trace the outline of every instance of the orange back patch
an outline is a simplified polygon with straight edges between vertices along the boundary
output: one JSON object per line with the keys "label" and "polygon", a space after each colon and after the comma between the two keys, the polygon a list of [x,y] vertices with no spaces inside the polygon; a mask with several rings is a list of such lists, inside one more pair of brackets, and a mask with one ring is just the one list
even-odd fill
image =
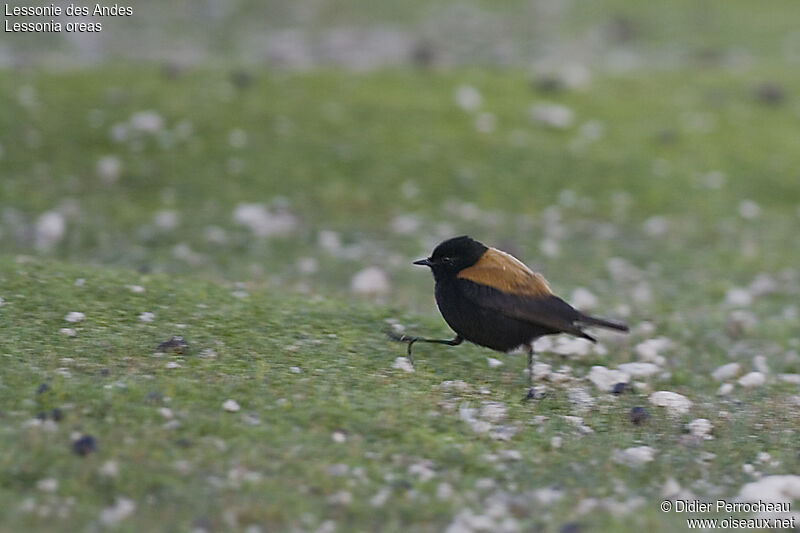
{"label": "orange back patch", "polygon": [[466,279],[476,283],[494,288],[505,293],[529,296],[540,297],[551,295],[552,293],[544,277],[532,271],[523,263],[509,254],[490,247],[473,266],[464,269],[457,274],[457,278]]}

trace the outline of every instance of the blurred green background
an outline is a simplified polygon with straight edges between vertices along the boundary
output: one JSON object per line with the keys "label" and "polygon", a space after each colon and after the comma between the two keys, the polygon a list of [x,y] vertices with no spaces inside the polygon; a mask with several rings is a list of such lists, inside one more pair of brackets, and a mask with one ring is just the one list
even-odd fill
{"label": "blurred green background", "polygon": [[[0,378],[0,448],[11,450],[0,463],[0,530],[92,530],[108,524],[128,530],[348,531],[352,530],[675,531],[684,517],[660,513],[655,505],[665,494],[730,499],[755,478],[800,470],[795,423],[799,406],[798,364],[800,181],[800,4],[787,0],[760,4],[744,1],[435,1],[139,2],[131,17],[102,19],[101,34],[1,34],[0,43],[0,351],[5,359]],[[524,361],[477,348],[421,349],[414,375],[391,366],[404,349],[382,337],[388,322],[430,336],[448,333],[433,304],[431,275],[410,265],[443,239],[464,233],[513,253],[549,278],[554,290],[580,307],[632,323],[630,337],[603,337],[598,348],[581,354],[559,340],[543,360],[572,373],[540,402],[521,404]],[[588,385],[590,368],[646,359],[655,340],[659,373],[641,378],[633,393],[617,398]],[[733,390],[723,394],[710,372],[730,361],[765,374],[764,386],[750,388],[726,377]],[[498,428],[513,428],[508,440],[470,431],[471,409],[496,409],[503,406]],[[662,389],[679,392],[695,402],[691,412],[674,418],[648,402],[649,392]],[[154,346],[178,333],[189,340],[190,354],[153,358]],[[630,468],[616,452],[645,444],[657,452],[644,469]],[[96,435],[100,451],[81,459],[69,447],[83,431]],[[686,424],[699,416],[712,421],[714,439],[693,438]],[[639,404],[651,409],[651,422],[632,425],[627,412]],[[53,407],[64,410],[64,422],[43,422]],[[223,413],[225,399],[238,399],[242,412]],[[72,311],[86,312],[84,323],[64,322]],[[504,366],[487,368],[486,357],[502,357]]]}

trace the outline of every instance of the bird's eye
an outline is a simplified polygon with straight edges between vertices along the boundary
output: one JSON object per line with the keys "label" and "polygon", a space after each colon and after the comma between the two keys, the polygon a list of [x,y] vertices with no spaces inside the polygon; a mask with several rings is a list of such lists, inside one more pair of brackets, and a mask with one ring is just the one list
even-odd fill
{"label": "bird's eye", "polygon": [[446,264],[451,264],[453,261],[454,260],[450,257],[445,257],[441,258],[441,261]]}

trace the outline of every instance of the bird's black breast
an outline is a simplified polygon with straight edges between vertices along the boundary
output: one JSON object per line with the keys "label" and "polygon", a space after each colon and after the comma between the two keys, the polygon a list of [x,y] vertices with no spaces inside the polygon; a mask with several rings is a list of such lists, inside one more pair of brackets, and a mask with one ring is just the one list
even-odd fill
{"label": "bird's black breast", "polygon": [[[485,291],[487,299],[495,296],[496,289],[460,279],[438,280],[435,289],[436,301],[443,318],[454,331],[465,339],[473,343],[496,350],[505,352],[527,343],[540,336],[558,332],[552,328],[511,317],[493,308],[479,305],[480,295]],[[465,288],[470,291],[471,297],[466,297]]]}

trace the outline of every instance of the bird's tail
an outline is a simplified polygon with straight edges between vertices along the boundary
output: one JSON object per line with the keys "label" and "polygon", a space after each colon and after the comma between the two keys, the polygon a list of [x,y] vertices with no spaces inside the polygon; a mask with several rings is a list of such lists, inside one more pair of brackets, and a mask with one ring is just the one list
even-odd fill
{"label": "bird's tail", "polygon": [[629,328],[627,324],[621,322],[617,322],[604,319],[584,314],[579,321],[587,325],[603,327],[620,331],[624,332],[628,332]]}

